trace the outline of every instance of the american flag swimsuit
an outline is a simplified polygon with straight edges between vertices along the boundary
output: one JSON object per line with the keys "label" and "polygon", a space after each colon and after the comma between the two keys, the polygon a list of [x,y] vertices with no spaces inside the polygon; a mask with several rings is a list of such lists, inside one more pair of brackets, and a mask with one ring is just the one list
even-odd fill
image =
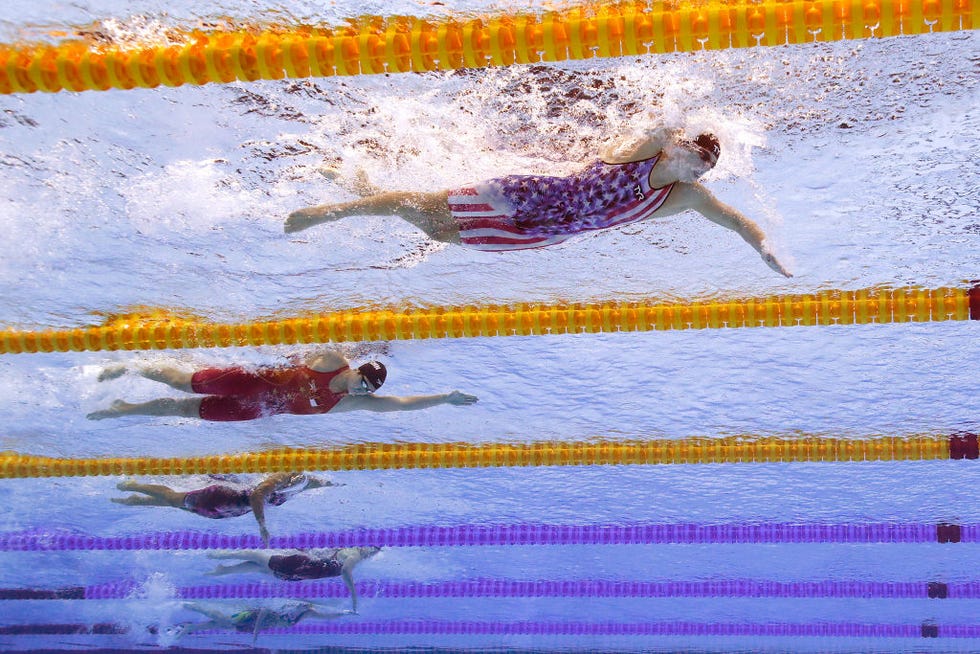
{"label": "american flag swimsuit", "polygon": [[539,248],[560,243],[578,233],[611,228],[645,219],[661,208],[674,184],[652,189],[649,184],[649,175],[659,159],[659,155],[650,159],[622,164],[612,164],[596,161],[581,171],[567,177],[520,175],[498,178],[450,191],[448,200],[450,212],[459,227],[461,244],[467,247],[487,251],[504,251]]}

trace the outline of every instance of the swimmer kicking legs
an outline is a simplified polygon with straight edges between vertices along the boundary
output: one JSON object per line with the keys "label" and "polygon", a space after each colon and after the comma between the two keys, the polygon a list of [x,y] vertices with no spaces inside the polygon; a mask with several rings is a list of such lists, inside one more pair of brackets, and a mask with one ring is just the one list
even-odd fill
{"label": "swimmer kicking legs", "polygon": [[129,480],[117,484],[118,489],[124,491],[130,491],[144,495],[132,495],[122,498],[110,498],[111,502],[132,506],[157,506],[183,508],[184,499],[187,493],[176,491],[166,486],[155,484],[142,484]]}
{"label": "swimmer kicking legs", "polygon": [[365,183],[357,185],[369,194],[357,200],[341,203],[319,205],[298,210],[290,214],[283,227],[286,233],[298,232],[323,223],[332,222],[351,216],[396,216],[416,227],[434,240],[459,244],[459,230],[449,211],[448,202],[448,191],[427,193],[398,191],[380,192],[370,184]]}

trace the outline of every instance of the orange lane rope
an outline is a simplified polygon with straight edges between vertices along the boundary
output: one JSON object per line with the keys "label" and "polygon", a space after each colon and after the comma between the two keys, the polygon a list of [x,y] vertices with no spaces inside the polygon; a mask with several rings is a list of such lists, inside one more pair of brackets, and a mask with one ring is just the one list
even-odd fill
{"label": "orange lane rope", "polygon": [[702,3],[654,0],[589,4],[546,13],[466,17],[432,18],[367,16],[351,19],[339,27],[288,25],[226,31],[171,30],[169,43],[136,45],[109,44],[71,40],[56,44],[0,45],[0,93],[20,93],[120,89],[292,78],[429,71],[606,57],[777,45],[973,29],[974,0],[712,0]]}
{"label": "orange lane rope", "polygon": [[980,319],[980,286],[970,288],[837,290],[759,298],[673,302],[626,302],[612,301],[584,304],[523,304],[516,306],[433,307],[403,310],[353,310],[245,323],[213,323],[165,314],[116,318],[101,326],[31,331],[0,329],[0,353],[167,349],[390,340],[450,338],[751,327],[854,325]]}
{"label": "orange lane rope", "polygon": [[978,459],[978,439],[974,433],[856,439],[811,436],[801,437],[753,437],[695,438],[668,440],[599,441],[543,441],[524,443],[369,443],[331,449],[279,449],[261,452],[190,457],[155,458],[142,457],[91,459],[61,459],[6,452],[0,454],[0,478],[63,477],[73,476],[268,473],[285,471],[508,467],[555,466],[802,462],[890,461]]}

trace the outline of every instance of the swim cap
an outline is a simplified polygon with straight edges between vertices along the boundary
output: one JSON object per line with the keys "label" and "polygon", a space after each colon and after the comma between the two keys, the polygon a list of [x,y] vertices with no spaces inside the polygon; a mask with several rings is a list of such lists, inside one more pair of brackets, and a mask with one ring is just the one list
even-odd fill
{"label": "swim cap", "polygon": [[700,148],[712,154],[714,158],[714,163],[716,163],[720,155],[720,144],[716,136],[710,133],[702,133],[694,140],[694,144]]}
{"label": "swim cap", "polygon": [[377,361],[371,361],[356,368],[363,376],[376,390],[382,386],[386,379],[387,373],[386,367],[381,363]]}

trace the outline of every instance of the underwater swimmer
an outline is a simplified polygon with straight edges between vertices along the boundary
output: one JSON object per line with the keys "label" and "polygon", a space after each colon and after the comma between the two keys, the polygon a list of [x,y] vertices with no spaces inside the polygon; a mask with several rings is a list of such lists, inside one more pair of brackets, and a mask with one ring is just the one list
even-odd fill
{"label": "underwater swimmer", "polygon": [[465,188],[430,193],[414,192],[382,192],[361,180],[359,185],[364,197],[351,202],[313,206],[293,212],[284,223],[285,233],[297,232],[319,224],[357,215],[395,215],[424,231],[431,239],[486,251],[505,251],[538,248],[560,243],[577,234],[615,227],[693,209],[711,221],[737,233],[758,252],[768,266],[788,278],[792,274],[781,264],[767,244],[764,232],[756,223],[733,208],[720,202],[697,180],[716,165],[722,149],[716,136],[706,132],[689,141],[678,133],[662,129],[650,131],[644,138],[625,141],[605,149],[597,160],[578,173],[564,177],[516,175],[488,180]]}
{"label": "underwater swimmer", "polygon": [[357,612],[357,598],[352,573],[355,566],[362,561],[372,557],[380,551],[381,547],[352,547],[302,550],[240,550],[224,552],[209,552],[209,558],[237,560],[241,562],[230,565],[220,565],[208,575],[219,576],[230,574],[255,572],[267,574],[286,581],[299,581],[341,576],[351,595],[353,611]]}
{"label": "underwater swimmer", "polygon": [[307,490],[337,485],[331,482],[300,472],[287,472],[270,475],[258,484],[250,487],[217,482],[201,489],[185,492],[177,491],[160,484],[143,484],[130,480],[119,482],[117,489],[137,493],[123,498],[111,498],[112,502],[132,506],[161,506],[178,508],[207,518],[218,519],[240,516],[252,512],[258,524],[264,545],[268,546],[269,536],[265,521],[265,505],[279,506],[294,496]]}
{"label": "underwater swimmer", "polygon": [[[208,618],[205,622],[191,622],[181,623],[167,632],[174,635],[182,635],[204,630],[226,629],[240,632],[251,633],[256,636],[262,629],[289,628],[306,619],[336,619],[353,613],[353,611],[325,612],[309,602],[290,601],[277,609],[266,608],[246,609],[229,615],[215,608],[196,603],[184,603],[183,608],[196,612]],[[151,632],[156,633],[159,628],[152,628]]]}
{"label": "underwater swimmer", "polygon": [[[348,360],[338,352],[329,351],[312,357],[302,365],[262,368],[252,371],[240,367],[210,368],[190,373],[168,366],[141,367],[133,369],[136,374],[186,392],[204,395],[196,398],[161,398],[141,403],[128,403],[117,399],[108,409],[92,412],[86,417],[96,420],[132,415],[192,417],[210,421],[241,421],[279,414],[309,415],[360,410],[386,412],[420,410],[443,404],[462,406],[475,404],[477,397],[456,391],[436,395],[399,397],[374,395],[375,391],[384,383],[387,373],[385,366],[376,360],[352,369]],[[130,370],[125,365],[103,369],[99,381],[117,378]]]}

